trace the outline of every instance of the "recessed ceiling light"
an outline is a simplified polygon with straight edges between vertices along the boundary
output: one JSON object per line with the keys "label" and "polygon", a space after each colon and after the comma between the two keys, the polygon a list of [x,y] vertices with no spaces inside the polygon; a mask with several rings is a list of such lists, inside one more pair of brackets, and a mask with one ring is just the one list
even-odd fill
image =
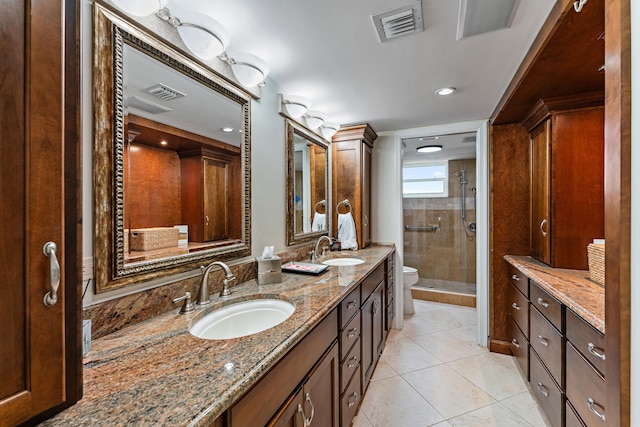
{"label": "recessed ceiling light", "polygon": [[168,144],[166,140],[161,140],[160,142],[161,146],[162,144],[163,146]]}
{"label": "recessed ceiling light", "polygon": [[427,145],[429,146],[424,146],[418,147],[416,151],[422,153],[433,153],[442,150],[442,145]]}
{"label": "recessed ceiling light", "polygon": [[235,130],[231,127],[225,127],[221,129],[223,130],[221,131],[226,132],[232,132]]}
{"label": "recessed ceiling light", "polygon": [[446,87],[444,88],[438,89],[435,93],[438,95],[444,96],[452,94],[457,90],[453,87]]}

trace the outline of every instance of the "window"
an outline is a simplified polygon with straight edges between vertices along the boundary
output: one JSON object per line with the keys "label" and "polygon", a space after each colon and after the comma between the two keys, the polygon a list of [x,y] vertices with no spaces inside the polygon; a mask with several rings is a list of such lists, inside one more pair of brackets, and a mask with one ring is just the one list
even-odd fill
{"label": "window", "polygon": [[403,167],[403,197],[407,198],[430,197],[448,197],[448,166],[446,162],[432,164],[424,165],[412,165]]}

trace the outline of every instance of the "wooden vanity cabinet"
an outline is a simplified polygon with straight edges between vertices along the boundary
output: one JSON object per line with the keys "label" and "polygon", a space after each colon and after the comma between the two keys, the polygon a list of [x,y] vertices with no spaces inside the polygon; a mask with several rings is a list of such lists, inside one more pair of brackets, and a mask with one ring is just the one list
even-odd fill
{"label": "wooden vanity cabinet", "polygon": [[[377,135],[368,124],[343,127],[332,138],[332,206],[336,206],[347,198],[351,206],[351,212],[355,222],[358,247],[363,248],[371,244],[371,158],[373,145]],[[334,208],[333,229],[333,235],[337,237],[337,214]],[[343,205],[339,205],[340,213],[345,213],[348,209]]]}
{"label": "wooden vanity cabinet", "polygon": [[179,152],[181,173],[181,212],[182,222],[188,226],[189,242],[206,242],[230,239],[239,239],[241,235],[241,216],[237,210],[241,205],[238,200],[234,200],[240,193],[240,153],[232,153],[221,150],[201,149]]}
{"label": "wooden vanity cabinet", "polygon": [[588,94],[580,97],[560,98],[540,100],[524,120],[523,124],[530,133],[531,153],[531,219],[530,228],[531,256],[555,268],[588,269],[586,248],[595,238],[604,238],[604,114],[602,94]]}
{"label": "wooden vanity cabinet", "polygon": [[507,296],[509,307],[509,319],[508,328],[509,346],[518,363],[518,365],[524,376],[529,380],[529,302],[528,295],[529,291],[528,278],[512,266],[509,266],[509,283]]}
{"label": "wooden vanity cabinet", "polygon": [[395,285],[394,274],[394,255],[393,253],[387,258],[386,265],[386,288],[384,320],[384,339],[385,343],[389,333],[392,328],[395,317],[395,290],[394,283]]}

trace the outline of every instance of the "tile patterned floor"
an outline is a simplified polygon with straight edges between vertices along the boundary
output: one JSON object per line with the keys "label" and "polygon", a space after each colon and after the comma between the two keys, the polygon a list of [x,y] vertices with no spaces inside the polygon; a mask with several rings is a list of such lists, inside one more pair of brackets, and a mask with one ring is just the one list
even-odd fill
{"label": "tile patterned floor", "polygon": [[476,344],[476,310],[472,308],[415,300],[416,315],[405,317],[403,331],[392,330],[359,412],[353,423],[353,427],[423,427],[427,426],[446,427],[498,426],[511,427],[522,426],[549,427],[548,423],[517,368],[513,357],[492,353]]}

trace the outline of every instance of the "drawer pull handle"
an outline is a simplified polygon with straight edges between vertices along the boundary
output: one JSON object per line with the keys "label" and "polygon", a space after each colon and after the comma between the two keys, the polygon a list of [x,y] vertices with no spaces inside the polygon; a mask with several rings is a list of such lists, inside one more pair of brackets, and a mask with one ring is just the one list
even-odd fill
{"label": "drawer pull handle", "polygon": [[373,316],[377,315],[380,309],[380,303],[377,298],[373,300],[372,313]]}
{"label": "drawer pull handle", "polygon": [[514,280],[519,282],[521,279],[520,277],[514,274],[510,277]]}
{"label": "drawer pull handle", "polygon": [[588,348],[588,352],[604,361],[605,359],[605,352],[603,351],[600,352],[595,350],[602,350],[598,348],[592,343],[588,343],[587,350]]}
{"label": "drawer pull handle", "polygon": [[[605,417],[604,413],[599,412],[595,407],[595,405],[601,406],[595,402],[593,398],[589,397],[587,400],[588,406],[590,410],[604,422],[605,421]],[[604,412],[604,407],[602,411],[603,412]]]}
{"label": "drawer pull handle", "polygon": [[348,407],[350,408],[354,406],[358,403],[359,399],[359,396],[357,392],[355,392],[350,396],[354,398],[354,399],[352,402],[349,398]]}
{"label": "drawer pull handle", "polygon": [[348,336],[349,339],[356,338],[354,337],[358,336],[358,332],[357,328],[353,328],[353,329],[349,331]]}
{"label": "drawer pull handle", "polygon": [[513,338],[511,343],[517,348],[520,348],[520,344],[518,342],[515,338]]}
{"label": "drawer pull handle", "polygon": [[52,241],[45,243],[42,249],[44,255],[50,259],[49,267],[50,271],[49,290],[43,297],[43,302],[46,307],[52,307],[57,303],[58,297],[58,292],[61,279],[61,270],[60,265],[56,256],[57,245]]}
{"label": "drawer pull handle", "polygon": [[352,363],[349,363],[348,366],[349,369],[353,369],[359,366],[360,360],[355,356],[351,359]]}
{"label": "drawer pull handle", "polygon": [[311,414],[309,418],[305,418],[305,421],[304,426],[306,427],[310,426],[313,419],[314,418],[315,408],[312,401],[309,393],[307,392],[305,397],[305,401],[309,403],[309,405],[311,408]]}
{"label": "drawer pull handle", "polygon": [[549,393],[544,385],[540,382],[538,382],[537,385],[538,390],[546,397],[549,397]]}
{"label": "drawer pull handle", "polygon": [[357,307],[357,302],[356,300],[352,300],[347,303],[347,309],[351,310]]}
{"label": "drawer pull handle", "polygon": [[545,219],[543,219],[540,224],[539,228],[541,233],[543,237],[545,237],[547,236],[547,232],[545,231],[544,230],[545,225],[547,224],[547,220]]}
{"label": "drawer pull handle", "polygon": [[303,420],[303,426],[306,427],[307,425],[307,419],[303,409],[302,404],[299,403],[297,409],[297,411],[301,416]]}
{"label": "drawer pull handle", "polygon": [[511,304],[512,308],[519,311],[521,308],[518,304],[514,302],[514,303]]}
{"label": "drawer pull handle", "polygon": [[546,308],[547,308],[551,305],[549,303],[540,297],[537,299],[538,304]]}
{"label": "drawer pull handle", "polygon": [[540,344],[544,345],[545,347],[549,347],[549,341],[545,338],[540,335],[537,336],[539,337],[537,337]]}

